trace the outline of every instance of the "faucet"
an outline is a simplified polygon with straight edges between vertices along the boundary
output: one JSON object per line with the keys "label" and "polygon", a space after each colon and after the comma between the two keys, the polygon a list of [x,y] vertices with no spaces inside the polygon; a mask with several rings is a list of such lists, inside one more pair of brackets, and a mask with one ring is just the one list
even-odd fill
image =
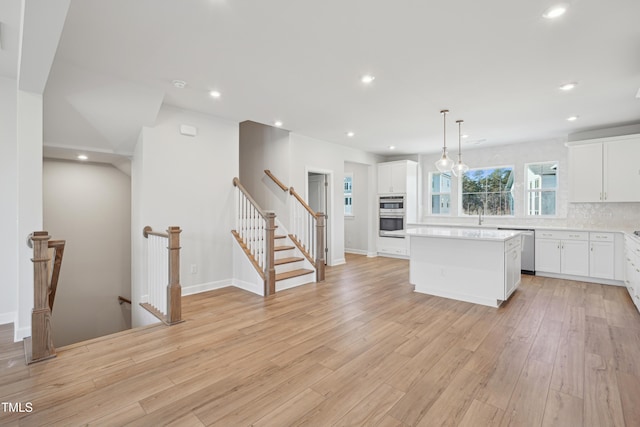
{"label": "faucet", "polygon": [[477,210],[478,212],[478,225],[481,226],[483,221],[482,214],[484,210],[484,203],[481,202],[481,209],[479,206]]}

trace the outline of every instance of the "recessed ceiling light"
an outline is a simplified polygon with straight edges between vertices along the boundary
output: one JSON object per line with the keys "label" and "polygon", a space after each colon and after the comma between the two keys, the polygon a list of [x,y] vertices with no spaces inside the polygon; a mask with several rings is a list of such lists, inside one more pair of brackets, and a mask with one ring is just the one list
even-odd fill
{"label": "recessed ceiling light", "polygon": [[570,83],[566,83],[560,86],[559,89],[563,91],[569,91],[573,89],[577,86],[577,83],[575,82],[568,82]]}
{"label": "recessed ceiling light", "polygon": [[464,139],[468,138],[470,136],[466,134],[463,134],[462,137]]}
{"label": "recessed ceiling light", "polygon": [[219,91],[213,90],[209,92],[210,96],[216,99],[221,97],[221,93]]}
{"label": "recessed ceiling light", "polygon": [[275,121],[274,124],[274,126],[279,127],[281,127],[283,124],[283,122],[278,120],[279,121]]}
{"label": "recessed ceiling light", "polygon": [[369,84],[375,80],[375,77],[371,75],[365,75],[361,77],[361,82],[365,84]]}
{"label": "recessed ceiling light", "polygon": [[543,17],[549,19],[554,19],[564,15],[567,10],[567,6],[563,4],[559,4],[561,5],[556,5],[551,7],[544,12]]}
{"label": "recessed ceiling light", "polygon": [[387,148],[390,150],[395,150],[395,146],[391,145]]}
{"label": "recessed ceiling light", "polygon": [[569,121],[575,121],[580,117],[576,115],[572,116],[571,116],[566,119]]}
{"label": "recessed ceiling light", "polygon": [[183,89],[187,84],[185,81],[181,80],[173,80],[172,82],[173,86],[179,89]]}
{"label": "recessed ceiling light", "polygon": [[350,131],[345,134],[349,137],[354,137],[355,135],[355,133],[351,131]]}
{"label": "recessed ceiling light", "polygon": [[83,161],[84,161],[88,160],[88,156],[87,156],[83,154],[79,154],[81,155],[77,155],[77,159]]}

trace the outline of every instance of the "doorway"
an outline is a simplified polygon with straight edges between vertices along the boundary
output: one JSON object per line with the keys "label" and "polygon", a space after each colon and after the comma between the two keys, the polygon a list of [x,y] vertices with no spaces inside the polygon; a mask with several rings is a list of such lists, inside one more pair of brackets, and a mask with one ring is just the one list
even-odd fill
{"label": "doorway", "polygon": [[329,213],[331,209],[330,184],[332,175],[330,171],[315,170],[307,169],[307,202],[314,212],[323,212],[325,215],[325,234],[324,238],[325,248],[325,264],[329,264],[330,256],[330,249],[331,245],[330,238],[331,219]]}

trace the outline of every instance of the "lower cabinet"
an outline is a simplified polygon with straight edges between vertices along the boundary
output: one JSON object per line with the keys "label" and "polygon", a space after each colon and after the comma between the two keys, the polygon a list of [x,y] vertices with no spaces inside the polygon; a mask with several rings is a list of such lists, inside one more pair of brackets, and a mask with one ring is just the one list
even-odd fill
{"label": "lower cabinet", "polygon": [[594,278],[615,279],[615,254],[614,241],[615,237],[614,233],[602,233],[590,232],[589,270],[589,276]]}
{"label": "lower cabinet", "polygon": [[535,257],[536,259],[536,271],[543,272],[581,276],[589,276],[589,232],[582,232],[552,231],[542,230],[536,233]]}
{"label": "lower cabinet", "polygon": [[628,290],[630,296],[639,311],[640,309],[640,243],[627,236],[625,243],[625,284]]}
{"label": "lower cabinet", "polygon": [[517,246],[512,247],[505,252],[505,301],[510,296],[517,287],[521,279],[521,245],[517,243]]}
{"label": "lower cabinet", "polygon": [[377,240],[377,252],[381,255],[385,255],[406,257],[410,255],[409,244],[409,237],[400,238],[388,237],[383,237],[379,236]]}

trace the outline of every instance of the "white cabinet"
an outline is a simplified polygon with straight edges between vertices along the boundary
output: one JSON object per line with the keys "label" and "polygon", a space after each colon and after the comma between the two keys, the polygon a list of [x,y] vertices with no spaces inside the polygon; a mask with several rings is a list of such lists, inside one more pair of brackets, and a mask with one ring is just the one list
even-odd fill
{"label": "white cabinet", "polygon": [[604,138],[570,143],[569,156],[569,194],[571,202],[640,202],[640,164],[637,160],[640,156],[640,135],[628,135],[618,137]]}
{"label": "white cabinet", "polygon": [[625,236],[625,284],[628,290],[630,296],[639,311],[640,309],[640,242],[629,236]]}
{"label": "white cabinet", "polygon": [[576,232],[539,230],[536,234],[536,271],[579,276],[589,276],[589,236],[588,232]]}
{"label": "white cabinet", "polygon": [[601,233],[591,232],[589,238],[590,242],[589,263],[589,276],[594,278],[615,279],[615,260],[614,237],[614,233]]}
{"label": "white cabinet", "polygon": [[377,239],[377,252],[382,255],[387,255],[405,257],[410,255],[409,242],[409,237],[401,238],[387,237],[379,236]]}
{"label": "white cabinet", "polygon": [[521,246],[518,238],[514,238],[506,242],[507,250],[505,253],[505,300],[510,296],[517,287],[521,279]]}
{"label": "white cabinet", "polygon": [[378,163],[378,194],[401,194],[413,192],[417,190],[417,163],[412,161],[405,160],[403,161],[397,161],[382,163]]}

